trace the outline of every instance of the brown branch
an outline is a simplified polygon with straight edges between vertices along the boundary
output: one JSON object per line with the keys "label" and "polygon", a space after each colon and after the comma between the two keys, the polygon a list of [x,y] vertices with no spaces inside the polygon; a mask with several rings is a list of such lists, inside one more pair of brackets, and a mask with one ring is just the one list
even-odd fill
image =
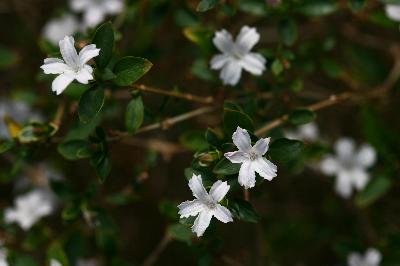
{"label": "brown branch", "polygon": [[156,247],[155,248],[149,255],[145,260],[142,265],[145,266],[150,266],[154,265],[160,255],[165,249],[172,240],[172,239],[168,233],[167,231],[166,231],[163,237]]}
{"label": "brown branch", "polygon": [[53,123],[59,127],[61,124],[62,118],[65,112],[66,103],[66,99],[64,98],[58,106],[58,107],[53,120],[52,123]]}
{"label": "brown branch", "polygon": [[181,93],[173,91],[167,91],[148,86],[141,84],[136,84],[129,86],[132,88],[136,90],[140,90],[140,91],[153,93],[168,96],[183,99],[194,102],[208,105],[214,103],[214,98],[210,96],[206,97],[203,97],[190,94],[186,93]]}
{"label": "brown branch", "polygon": [[[380,97],[386,94],[395,84],[399,77],[400,73],[400,47],[394,45],[391,49],[391,53],[394,55],[395,61],[391,70],[388,76],[383,83],[379,86],[362,94],[359,92],[345,92],[336,95],[332,95],[328,98],[319,102],[310,105],[303,108],[313,111],[317,111],[349,100],[357,100],[365,98],[369,98]],[[286,114],[270,122],[264,126],[255,131],[256,136],[262,136],[271,130],[282,125],[288,120],[289,116]]]}

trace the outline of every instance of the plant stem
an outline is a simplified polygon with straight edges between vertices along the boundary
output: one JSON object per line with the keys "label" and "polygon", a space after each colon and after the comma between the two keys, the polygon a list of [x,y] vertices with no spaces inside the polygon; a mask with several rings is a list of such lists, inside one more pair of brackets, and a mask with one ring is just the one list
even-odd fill
{"label": "plant stem", "polygon": [[149,255],[145,260],[142,265],[145,266],[152,266],[157,260],[160,255],[165,249],[172,240],[173,239],[169,236],[168,232],[165,232],[164,236],[155,248]]}

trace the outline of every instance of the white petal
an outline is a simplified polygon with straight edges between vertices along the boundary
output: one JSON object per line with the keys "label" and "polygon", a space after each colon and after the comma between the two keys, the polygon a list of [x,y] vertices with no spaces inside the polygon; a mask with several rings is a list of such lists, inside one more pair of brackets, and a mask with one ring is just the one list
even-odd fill
{"label": "white petal", "polygon": [[44,64],[41,67],[43,70],[45,74],[61,74],[67,71],[69,71],[71,70],[69,66],[65,64],[62,60],[54,58],[48,58],[44,60]]}
{"label": "white petal", "polygon": [[335,174],[341,169],[340,164],[337,159],[331,156],[327,156],[321,161],[320,166],[320,168],[323,174],[324,173],[326,175],[333,175]]}
{"label": "white petal", "polygon": [[275,177],[277,176],[276,171],[277,171],[277,167],[273,163],[262,157],[260,157],[252,162],[252,168],[262,177],[270,181]]}
{"label": "white petal", "polygon": [[334,148],[339,158],[344,161],[351,159],[354,155],[355,151],[355,144],[353,140],[349,138],[342,138],[338,140],[337,140],[334,146]]}
{"label": "white petal", "polygon": [[316,123],[312,122],[305,125],[300,126],[299,128],[299,132],[302,140],[314,141],[318,139],[319,133],[318,127]]}
{"label": "white petal", "polygon": [[54,259],[51,259],[50,264],[50,266],[62,266],[62,264],[58,261]]}
{"label": "white petal", "polygon": [[220,69],[227,63],[230,61],[230,57],[228,55],[224,54],[214,55],[210,62],[211,69],[216,69],[214,70]]}
{"label": "white petal", "polygon": [[87,9],[85,8],[90,8],[91,4],[92,4],[92,0],[70,0],[70,5],[72,10],[77,11],[81,11]]}
{"label": "white petal", "polygon": [[225,53],[230,53],[233,47],[234,43],[232,37],[232,35],[224,29],[220,31],[218,31],[216,32],[214,37],[213,40],[214,45],[222,52]]}
{"label": "white petal", "polygon": [[61,94],[74,79],[74,76],[72,75],[65,74],[61,74],[54,79],[52,83],[52,91],[55,91],[57,95]]}
{"label": "white petal", "polygon": [[85,46],[79,53],[80,62],[81,66],[82,66],[88,62],[91,59],[99,55],[100,49],[97,49],[95,44],[92,44]]}
{"label": "white petal", "polygon": [[220,202],[225,196],[229,190],[230,188],[226,181],[222,182],[223,181],[219,180],[218,181],[214,183],[210,190],[210,195],[213,199],[216,202]]}
{"label": "white petal", "polygon": [[381,261],[382,257],[381,253],[377,250],[373,248],[369,248],[366,253],[365,258],[367,265],[376,266],[378,266]]}
{"label": "white petal", "polygon": [[186,218],[190,216],[195,216],[200,212],[204,210],[205,208],[204,204],[202,204],[200,200],[196,199],[195,200],[182,202],[179,206],[178,204],[179,211],[178,213],[181,217],[182,218]]}
{"label": "white petal", "polygon": [[80,70],[75,77],[75,79],[79,82],[83,84],[88,84],[89,80],[93,80],[93,76],[92,75],[88,69],[89,68],[84,68]]}
{"label": "white petal", "polygon": [[385,9],[387,16],[393,20],[398,21],[400,21],[400,5],[394,4],[387,4],[385,7]]}
{"label": "white petal", "polygon": [[240,151],[237,151],[233,152],[228,152],[224,154],[225,157],[233,163],[241,163],[249,159],[247,155],[247,153]]}
{"label": "white petal", "polygon": [[357,156],[357,161],[361,166],[368,167],[372,166],[375,163],[376,159],[376,152],[374,148],[371,145],[365,144],[360,147],[359,151],[356,156]]}
{"label": "white petal", "polygon": [[43,30],[43,36],[52,43],[56,45],[62,39],[67,35],[72,35],[79,30],[79,23],[75,16],[70,14],[66,14],[62,16],[63,17],[53,19],[48,22],[45,26]]}
{"label": "white petal", "polygon": [[265,65],[266,61],[264,57],[263,57],[259,54],[254,53],[250,53],[246,55],[241,59],[241,64],[244,69],[254,75],[261,75],[265,69]]}
{"label": "white petal", "polygon": [[242,164],[239,172],[238,181],[240,185],[245,187],[246,189],[254,187],[256,182],[255,177],[255,172],[253,168],[251,166],[251,162],[249,161],[247,161]]}
{"label": "white petal", "polygon": [[122,0],[109,0],[104,2],[103,7],[107,12],[109,14],[116,14],[120,13],[123,9],[124,5]]}
{"label": "white petal", "polygon": [[224,223],[232,222],[233,221],[231,212],[225,207],[219,204],[217,204],[215,210],[214,208],[214,213],[213,213],[216,218],[220,221]]}
{"label": "white petal", "polygon": [[348,257],[347,261],[348,265],[349,266],[362,266],[363,264],[363,260],[361,256],[357,253],[351,253]]}
{"label": "white petal", "polygon": [[239,82],[241,75],[242,67],[241,69],[240,61],[231,61],[227,63],[226,63],[222,69],[220,74],[220,78],[223,82],[224,85],[229,85],[233,86],[237,84]]}
{"label": "white petal", "polygon": [[85,25],[88,27],[93,27],[97,25],[104,20],[105,16],[105,12],[104,11],[101,7],[97,6],[91,6],[91,8],[87,9],[86,10],[84,17]]}
{"label": "white petal", "polygon": [[12,223],[17,220],[17,214],[15,210],[11,208],[7,208],[6,210],[5,208],[4,215],[4,220],[6,224]]}
{"label": "white petal", "polygon": [[209,225],[213,214],[211,211],[205,211],[207,210],[200,212],[200,213],[194,222],[194,223],[192,227],[192,231],[196,233],[198,238],[199,237],[202,236]]}
{"label": "white petal", "polygon": [[263,156],[268,150],[270,141],[270,138],[260,138],[252,148],[252,151],[259,155],[259,156]]}
{"label": "white petal", "polygon": [[241,30],[236,39],[236,43],[240,49],[244,52],[249,52],[259,40],[260,39],[260,35],[254,27],[242,26]]}
{"label": "white petal", "polygon": [[243,129],[239,127],[237,127],[236,131],[233,133],[232,138],[233,142],[239,150],[246,153],[250,152],[251,148],[252,148],[251,143],[251,139],[246,129]]}
{"label": "white petal", "polygon": [[351,174],[352,182],[354,186],[358,191],[362,191],[366,186],[368,183],[370,179],[370,177],[368,173],[363,169],[361,168],[357,168],[359,169],[354,169],[348,174]]}
{"label": "white petal", "polygon": [[71,67],[78,67],[79,65],[79,59],[78,55],[74,46],[74,38],[71,36],[65,36],[64,39],[59,42],[60,51],[65,62]]}
{"label": "white petal", "polygon": [[336,179],[335,189],[338,194],[344,198],[349,198],[352,194],[352,179],[348,172],[343,171],[339,173]]}
{"label": "white petal", "polygon": [[189,181],[189,187],[191,190],[193,194],[193,196],[200,200],[205,199],[207,198],[208,194],[205,189],[203,185],[201,175],[197,175],[193,174],[192,178]]}

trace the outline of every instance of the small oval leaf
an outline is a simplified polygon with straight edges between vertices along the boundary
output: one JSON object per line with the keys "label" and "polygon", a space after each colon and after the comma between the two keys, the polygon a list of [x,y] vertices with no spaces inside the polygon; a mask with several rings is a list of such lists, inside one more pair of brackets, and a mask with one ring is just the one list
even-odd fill
{"label": "small oval leaf", "polygon": [[141,125],[143,123],[144,115],[144,107],[142,99],[139,95],[138,97],[133,98],[128,104],[125,116],[125,124],[129,134],[133,134]]}
{"label": "small oval leaf", "polygon": [[128,56],[123,58],[117,62],[115,66],[113,71],[116,76],[113,80],[114,83],[120,86],[127,86],[135,82],[139,79],[146,73],[149,71],[152,66],[152,63],[146,59],[132,56]]}
{"label": "small oval leaf", "polygon": [[78,112],[79,117],[82,123],[87,123],[91,121],[98,115],[102,108],[104,104],[105,99],[104,90],[101,88],[91,88],[83,93],[79,101]]}

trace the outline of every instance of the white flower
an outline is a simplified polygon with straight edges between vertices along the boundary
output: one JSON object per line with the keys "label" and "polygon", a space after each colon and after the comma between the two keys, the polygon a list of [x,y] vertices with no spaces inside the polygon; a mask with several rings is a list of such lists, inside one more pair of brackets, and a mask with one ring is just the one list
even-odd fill
{"label": "white flower", "polygon": [[120,13],[123,9],[124,5],[122,0],[70,0],[71,9],[77,12],[83,12],[84,19],[84,23],[86,27],[93,27],[97,25],[103,21],[107,15],[114,15]]}
{"label": "white flower", "polygon": [[385,9],[387,16],[391,19],[396,21],[400,21],[400,5],[394,4],[387,4],[386,6],[385,4]]}
{"label": "white flower", "polygon": [[50,261],[50,266],[62,266],[62,265],[58,260],[52,259]]}
{"label": "white flower", "polygon": [[50,195],[46,192],[42,190],[37,189],[16,198],[15,203],[15,208],[8,208],[5,210],[4,217],[6,223],[11,223],[15,222],[19,224],[22,229],[26,230],[30,229],[33,225],[43,217],[51,214],[54,208],[52,200]]}
{"label": "white flower", "polygon": [[232,222],[233,221],[231,213],[227,208],[219,204],[219,203],[225,196],[231,187],[225,182],[219,181],[215,182],[208,193],[205,189],[202,182],[201,175],[193,175],[189,182],[189,187],[191,190],[195,199],[191,201],[186,201],[178,205],[180,218],[186,218],[192,216],[197,216],[192,227],[192,231],[196,233],[198,237],[202,236],[209,225],[212,217],[215,216],[220,221],[224,223]]}
{"label": "white flower", "polygon": [[77,32],[80,28],[79,23],[75,16],[71,14],[66,14],[58,18],[51,19],[45,26],[43,30],[43,36],[52,43],[55,44],[59,44],[57,43],[65,37],[63,36],[72,35]]}
{"label": "white flower", "polygon": [[245,187],[246,189],[254,187],[256,182],[255,175],[255,171],[262,177],[270,181],[277,176],[277,166],[262,156],[268,151],[270,139],[271,138],[267,138],[258,140],[254,146],[251,145],[251,140],[248,132],[244,129],[237,127],[236,132],[232,135],[233,142],[239,150],[234,152],[228,152],[223,155],[233,163],[241,163],[238,180],[239,184]]}
{"label": "white flower", "polygon": [[6,248],[3,247],[3,244],[1,240],[0,241],[0,266],[8,266],[7,257],[7,252]]}
{"label": "white flower", "polygon": [[368,183],[370,179],[370,176],[366,169],[373,165],[376,159],[376,153],[373,147],[367,144],[362,145],[358,150],[356,150],[354,141],[347,138],[341,138],[335,143],[334,148],[336,155],[334,156],[327,156],[321,161],[320,167],[322,172],[327,175],[336,175],[336,183],[335,188],[338,194],[345,198],[349,198],[351,196],[353,187],[360,192]]}
{"label": "white flower", "polygon": [[358,253],[351,253],[348,257],[348,266],[377,266],[379,265],[382,258],[381,253],[377,250],[373,248],[369,248],[366,252],[364,256]]}
{"label": "white flower", "polygon": [[79,259],[77,263],[77,266],[98,266],[101,264],[97,261],[99,260],[93,259]]}
{"label": "white flower", "polygon": [[70,36],[65,36],[64,39],[59,42],[60,51],[64,60],[56,58],[46,58],[43,65],[41,67],[44,71],[45,74],[60,74],[54,80],[52,84],[52,90],[56,92],[58,95],[63,92],[70,83],[75,79],[82,84],[88,84],[89,80],[93,79],[92,75],[93,71],[92,67],[87,64],[89,60],[99,55],[100,49],[97,49],[95,44],[91,44],[83,47],[78,56],[78,54],[74,46],[74,38]]}
{"label": "white flower", "polygon": [[286,137],[290,139],[295,139],[304,141],[308,141],[312,142],[317,140],[319,136],[319,132],[317,124],[313,122],[301,126],[296,129],[298,130],[292,131],[287,131],[285,134]]}
{"label": "white flower", "polygon": [[243,26],[235,41],[233,41],[232,35],[224,29],[216,32],[213,41],[214,44],[222,54],[215,55],[210,62],[211,68],[217,70],[221,69],[220,77],[224,84],[232,85],[233,86],[237,84],[241,76],[242,68],[254,75],[260,76],[265,69],[266,59],[261,54],[250,52],[250,51],[259,40],[260,36],[256,29],[247,26]]}

